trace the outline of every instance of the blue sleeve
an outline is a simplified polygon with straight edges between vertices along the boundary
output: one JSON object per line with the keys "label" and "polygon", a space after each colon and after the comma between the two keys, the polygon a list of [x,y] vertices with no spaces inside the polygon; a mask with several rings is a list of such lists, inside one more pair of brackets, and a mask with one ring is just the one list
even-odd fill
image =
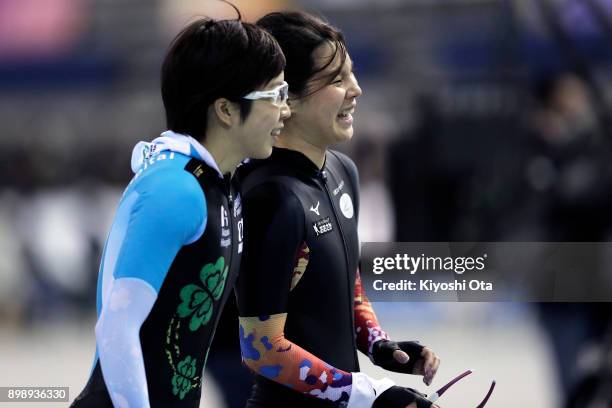
{"label": "blue sleeve", "polygon": [[157,298],[157,294],[152,287],[140,279],[124,278],[113,282],[109,295],[109,302],[105,306],[96,325],[96,338],[103,377],[114,406],[127,406],[149,408],[149,400],[145,368],[139,335],[141,326],[149,314]]}
{"label": "blue sleeve", "polygon": [[[207,219],[206,200],[202,189],[195,178],[181,168],[167,168],[145,175],[126,191],[126,195],[118,210],[116,221],[123,220],[124,228],[118,227],[118,231],[123,230],[123,234],[110,234],[108,246],[116,246],[116,262],[113,266],[113,277],[117,279],[127,277],[142,279],[148,283],[158,292],[169,269],[181,246],[194,242],[203,234]],[[113,239],[122,241],[113,243]]]}

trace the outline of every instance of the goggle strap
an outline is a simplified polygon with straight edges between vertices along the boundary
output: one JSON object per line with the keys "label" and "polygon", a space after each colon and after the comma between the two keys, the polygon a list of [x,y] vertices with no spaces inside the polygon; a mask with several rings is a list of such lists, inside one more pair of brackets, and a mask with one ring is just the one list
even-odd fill
{"label": "goggle strap", "polygon": [[488,401],[490,397],[491,396],[496,384],[496,382],[497,381],[493,380],[488,392],[483,400],[476,408],[483,408]]}
{"label": "goggle strap", "polygon": [[436,393],[439,397],[443,395],[450,387],[465,377],[473,373],[475,371],[471,369],[470,369],[459,375],[452,380],[437,391]]}

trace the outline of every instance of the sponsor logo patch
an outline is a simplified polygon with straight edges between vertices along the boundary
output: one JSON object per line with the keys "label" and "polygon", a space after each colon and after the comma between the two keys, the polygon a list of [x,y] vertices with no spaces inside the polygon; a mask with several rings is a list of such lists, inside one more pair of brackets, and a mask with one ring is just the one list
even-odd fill
{"label": "sponsor logo patch", "polygon": [[238,232],[238,254],[242,253],[243,249],[244,226],[243,220],[241,217],[237,224]]}
{"label": "sponsor logo patch", "polygon": [[222,205],[220,210],[221,226],[221,234],[220,247],[229,247],[231,244],[231,239],[230,234],[231,234],[229,222],[229,217],[226,208]]}
{"label": "sponsor logo patch", "polygon": [[336,196],[340,193],[339,192],[343,189],[345,184],[344,180],[341,180],[337,187],[333,191],[333,195]]}
{"label": "sponsor logo patch", "polygon": [[235,199],[234,204],[234,217],[237,217],[241,215],[242,211],[242,207],[241,198],[240,194],[238,194]]}
{"label": "sponsor logo patch", "polygon": [[333,227],[329,217],[325,217],[325,218],[315,221],[312,226],[315,233],[316,237],[323,235],[332,231]]}

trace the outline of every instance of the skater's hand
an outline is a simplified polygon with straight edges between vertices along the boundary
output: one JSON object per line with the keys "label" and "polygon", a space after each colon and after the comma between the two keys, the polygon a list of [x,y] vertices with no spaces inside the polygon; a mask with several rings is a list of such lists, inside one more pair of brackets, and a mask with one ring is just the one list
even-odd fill
{"label": "skater's hand", "polygon": [[416,342],[398,342],[382,340],[374,344],[372,351],[372,359],[375,364],[387,370],[396,372],[419,375],[423,375],[423,381],[426,385],[430,385],[437,371],[440,364],[440,359],[431,349]]}
{"label": "skater's hand", "polygon": [[431,385],[433,379],[436,374],[440,364],[440,359],[432,350],[425,346],[421,352],[420,357],[416,362],[414,366],[413,373],[419,375],[423,375],[423,381],[427,386]]}

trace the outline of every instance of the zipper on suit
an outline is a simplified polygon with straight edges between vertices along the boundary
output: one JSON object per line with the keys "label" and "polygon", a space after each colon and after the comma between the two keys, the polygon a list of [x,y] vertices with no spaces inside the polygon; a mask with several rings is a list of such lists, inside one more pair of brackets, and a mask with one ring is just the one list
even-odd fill
{"label": "zipper on suit", "polygon": [[[350,332],[354,341],[354,335],[355,331],[354,324],[354,288],[351,288],[350,279],[350,275],[351,271],[349,269],[350,262],[349,261],[348,249],[346,241],[339,217],[338,218],[336,207],[327,185],[327,174],[326,170],[319,171],[319,177],[321,180],[325,190],[326,194],[331,205],[335,220],[339,230],[343,245],[346,265],[346,270],[347,284],[349,295],[349,312]],[[358,365],[358,355],[357,357],[356,347],[353,347],[355,363]]]}

